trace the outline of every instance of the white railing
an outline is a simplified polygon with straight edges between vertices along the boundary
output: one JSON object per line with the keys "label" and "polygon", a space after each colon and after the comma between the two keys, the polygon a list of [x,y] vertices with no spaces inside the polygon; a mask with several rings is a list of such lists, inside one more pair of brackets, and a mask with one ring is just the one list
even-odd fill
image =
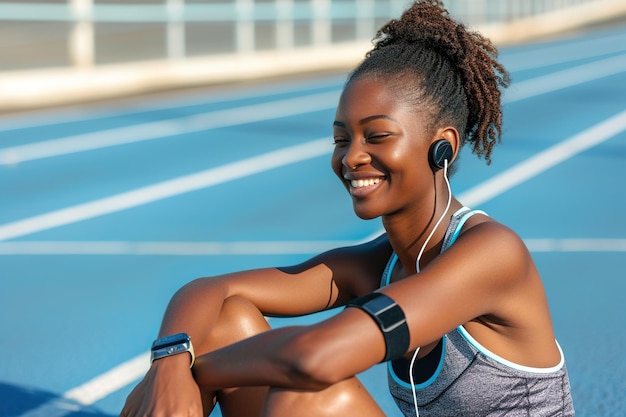
{"label": "white railing", "polygon": [[24,3],[0,3],[0,21],[59,22],[71,22],[74,26],[68,41],[72,65],[83,67],[94,65],[96,56],[94,24],[109,25],[136,23],[165,24],[166,58],[176,60],[186,57],[186,26],[201,23],[208,25],[219,23],[230,25],[228,32],[221,33],[226,38],[232,37],[234,44],[231,52],[238,55],[253,53],[258,49],[256,39],[258,35],[256,28],[260,25],[272,26],[274,50],[289,51],[297,47],[295,34],[297,25],[309,27],[308,40],[299,46],[308,47],[323,47],[334,43],[332,35],[337,25],[352,22],[354,33],[348,41],[368,40],[375,31],[377,24],[399,15],[406,4],[406,0],[358,0],[346,1],[318,0],[299,1],[291,0],[274,0],[262,3],[251,0],[233,0],[228,3],[187,3],[183,0],[165,0],[160,4],[99,4],[93,0],[68,0],[68,3],[46,4]]}
{"label": "white railing", "polygon": [[[209,25],[219,22],[232,24],[232,33],[223,35],[234,39],[232,54],[249,54],[258,49],[254,39],[259,35],[255,30],[257,25],[272,26],[274,50],[289,51],[297,47],[295,32],[296,24],[306,25],[310,28],[309,41],[300,46],[324,47],[336,42],[331,37],[337,25],[353,25],[353,33],[346,41],[365,41],[370,39],[381,22],[399,15],[407,4],[407,0],[268,0],[261,2],[250,0],[234,0],[224,3],[187,3],[183,0],[162,0],[162,4],[100,4],[95,0],[69,0],[64,3],[0,3],[0,21],[61,22],[68,22],[74,25],[68,40],[69,64],[81,67],[88,67],[95,64],[97,55],[94,25],[110,25],[134,23],[149,23],[165,25],[165,40],[155,39],[156,42],[165,42],[166,59],[179,60],[187,56],[186,26],[200,22]],[[471,26],[508,22],[587,4],[604,4],[606,0],[448,0],[446,4],[451,13]]]}
{"label": "white railing", "polygon": [[[96,0],[43,0],[39,3],[7,2],[0,0],[0,25],[24,25],[45,31],[47,26],[63,27],[67,32],[62,48],[66,48],[64,58],[49,66],[40,62],[32,66],[12,67],[0,57],[0,109],[7,100],[30,102],[37,96],[53,97],[56,91],[72,92],[62,97],[79,98],[78,94],[96,96],[157,87],[245,78],[256,76],[350,65],[362,56],[377,28],[391,18],[398,17],[408,4],[408,0],[224,0],[218,2],[191,0],[135,0],[131,3],[104,4]],[[593,21],[626,14],[626,0],[449,0],[444,2],[453,16],[484,32],[497,43],[519,41],[532,34],[545,34]],[[140,36],[130,28],[150,28],[151,38],[143,41],[158,52],[158,56],[147,56],[133,53],[143,48],[136,43]],[[37,57],[37,44],[20,46]],[[206,49],[207,44],[217,44],[221,47],[213,51]],[[113,53],[121,53],[121,58],[110,60]],[[202,37],[197,34],[199,29],[210,32]]]}

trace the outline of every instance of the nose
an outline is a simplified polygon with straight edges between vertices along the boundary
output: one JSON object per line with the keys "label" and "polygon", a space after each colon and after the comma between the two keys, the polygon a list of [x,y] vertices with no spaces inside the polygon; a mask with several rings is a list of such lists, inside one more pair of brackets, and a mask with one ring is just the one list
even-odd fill
{"label": "nose", "polygon": [[347,147],[342,159],[342,164],[349,169],[352,170],[362,165],[368,165],[371,161],[371,157],[367,150],[366,145],[362,142],[357,140],[353,140],[348,147]]}

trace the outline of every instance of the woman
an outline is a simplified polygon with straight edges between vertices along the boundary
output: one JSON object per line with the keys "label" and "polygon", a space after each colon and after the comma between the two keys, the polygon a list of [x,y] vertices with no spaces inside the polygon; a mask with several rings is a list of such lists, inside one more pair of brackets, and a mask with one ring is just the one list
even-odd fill
{"label": "woman", "polygon": [[[450,19],[440,1],[418,1],[397,20],[392,20],[378,32],[373,49],[349,77],[341,96],[334,123],[335,148],[331,166],[350,194],[356,214],[365,220],[381,216],[386,234],[366,244],[332,250],[294,267],[247,271],[193,281],[176,293],[167,309],[160,332],[161,339],[153,345],[154,360],[148,373],[129,397],[121,416],[206,416],[218,401],[225,416],[385,416],[354,375],[387,360],[390,391],[406,416],[574,415],[564,357],[556,342],[541,279],[525,246],[516,234],[483,213],[467,209],[451,194],[447,176],[462,146],[468,145],[489,163],[493,146],[499,139],[502,124],[500,90],[508,85],[508,73],[495,59],[498,53],[489,41]],[[263,315],[297,316],[345,305],[343,311],[318,324],[270,330]]]}

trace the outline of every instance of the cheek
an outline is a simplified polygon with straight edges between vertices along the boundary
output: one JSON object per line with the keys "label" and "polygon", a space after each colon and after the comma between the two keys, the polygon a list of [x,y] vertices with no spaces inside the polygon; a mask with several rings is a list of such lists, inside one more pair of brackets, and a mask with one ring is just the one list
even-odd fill
{"label": "cheek", "polygon": [[393,173],[403,176],[411,176],[415,174],[418,163],[415,150],[408,147],[394,149],[394,150],[386,155],[386,161],[388,161],[389,170]]}
{"label": "cheek", "polygon": [[430,178],[432,173],[425,156],[421,155],[414,149],[409,149],[405,148],[389,156],[389,164],[388,168],[390,172],[391,179],[399,186],[405,187],[409,190],[416,189],[417,186],[428,178]]}

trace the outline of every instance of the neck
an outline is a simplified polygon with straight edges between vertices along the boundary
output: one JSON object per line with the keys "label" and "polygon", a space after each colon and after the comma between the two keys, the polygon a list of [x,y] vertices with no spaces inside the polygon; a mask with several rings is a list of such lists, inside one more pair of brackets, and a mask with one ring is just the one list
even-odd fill
{"label": "neck", "polygon": [[[453,197],[447,211],[447,194],[445,198],[438,199],[434,207],[415,211],[408,214],[398,214],[386,216],[382,219],[389,241],[401,264],[405,275],[412,275],[417,272],[416,261],[423,247],[423,252],[419,264],[421,269],[431,261],[439,254],[449,220],[450,215],[462,207],[461,203]],[[441,221],[433,233],[433,229],[441,218]],[[427,241],[432,231],[432,237]]]}

